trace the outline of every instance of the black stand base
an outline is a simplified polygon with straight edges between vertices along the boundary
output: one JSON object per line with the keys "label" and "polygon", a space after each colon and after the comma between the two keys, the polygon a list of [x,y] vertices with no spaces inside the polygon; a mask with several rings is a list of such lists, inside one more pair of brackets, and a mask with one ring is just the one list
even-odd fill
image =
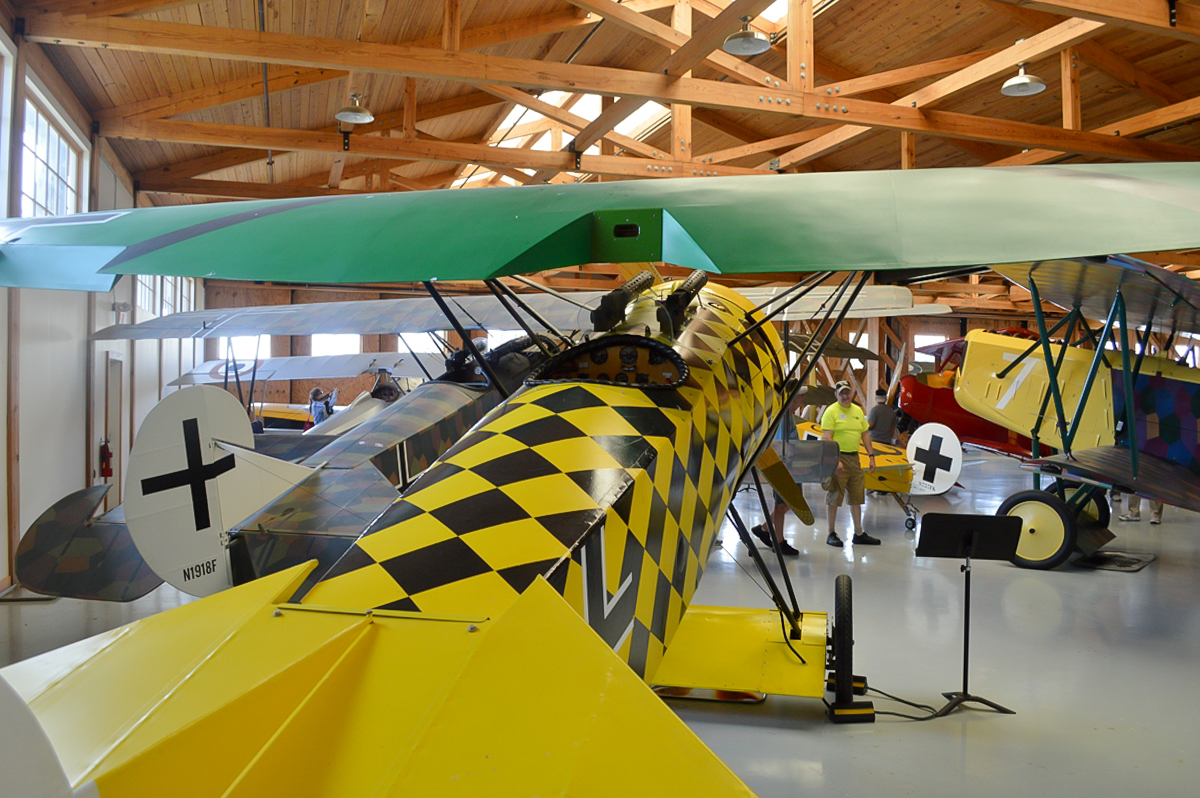
{"label": "black stand base", "polygon": [[972,702],[984,705],[1002,714],[1016,714],[1015,711],[1009,709],[987,699],[964,692],[947,692],[942,695],[948,699],[948,703],[938,710],[934,717],[943,717],[958,709],[968,702]]}
{"label": "black stand base", "polygon": [[872,701],[855,701],[843,703],[837,701],[827,704],[827,715],[830,721],[836,724],[849,723],[874,723],[876,719]]}

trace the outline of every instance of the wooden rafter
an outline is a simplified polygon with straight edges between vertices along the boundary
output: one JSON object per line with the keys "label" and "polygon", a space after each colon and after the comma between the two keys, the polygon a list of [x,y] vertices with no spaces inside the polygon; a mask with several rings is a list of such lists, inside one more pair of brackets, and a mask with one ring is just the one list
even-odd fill
{"label": "wooden rafter", "polygon": [[[1034,0],[998,0],[1016,6],[1027,7],[1048,12],[1083,18],[1188,41],[1200,42],[1200,6],[1187,2],[1170,3],[1165,0],[1051,0],[1045,3]],[[1171,11],[1173,6],[1175,15],[1173,20]]]}
{"label": "wooden rafter", "polygon": [[[1107,27],[1102,23],[1072,19],[1002,50],[995,54],[903,97],[894,102],[898,106],[907,106],[911,109],[929,108],[958,92],[1003,73],[1019,63],[1057,52],[1065,48],[1098,35]],[[800,147],[780,158],[781,166],[805,162],[824,155],[861,137],[870,131],[869,127],[850,125]]]}
{"label": "wooden rafter", "polygon": [[[498,97],[528,108],[551,120],[575,130],[581,130],[589,124],[588,120],[512,87],[496,85],[480,85],[479,88]],[[610,131],[602,137],[620,148],[651,158],[665,158],[668,154],[659,149],[634,138]]]}
{"label": "wooden rafter", "polygon": [[[234,149],[195,158],[144,171],[134,175],[135,179],[165,174],[177,177],[194,177],[264,159],[265,155],[262,151],[253,149]],[[498,98],[483,92],[471,92],[466,94],[426,104],[417,108],[417,122],[435,119],[499,104]],[[358,135],[368,135],[380,133],[401,127],[403,123],[403,108],[377,114],[375,122],[358,127]],[[337,124],[319,128],[320,132],[337,132]]]}
{"label": "wooden rafter", "polygon": [[[343,151],[342,137],[334,132],[287,130],[239,125],[200,123],[170,120],[153,120],[124,123],[113,122],[102,132],[109,137],[206,145],[292,151],[335,153]],[[533,151],[459,142],[355,135],[350,138],[350,153],[401,160],[430,160],[540,170],[575,171],[575,158],[570,153]],[[621,156],[582,155],[580,170],[586,172],[636,177],[685,177],[699,175],[693,164],[669,160],[654,160]],[[713,174],[734,175],[767,174],[759,170],[710,164],[705,169]]]}
{"label": "wooden rafter", "polygon": [[[834,107],[822,96],[779,89],[761,93],[756,88],[694,78],[668,79],[655,73],[472,54],[416,50],[406,47],[247,31],[204,28],[205,36],[196,35],[195,26],[118,18],[85,21],[47,17],[26,21],[30,39],[85,46],[107,43],[110,48],[185,53],[243,60],[284,62],[294,60],[313,66],[360,68],[469,81],[609,94],[808,117],[851,124],[907,130],[951,138],[962,138],[1109,156],[1121,159],[1196,160],[1200,149],[1077,132],[1026,123],[1006,122],[963,114],[883,104],[851,98]],[[1037,36],[1005,50],[1010,59],[1027,55]],[[1069,36],[1059,42],[1063,47],[1073,43]],[[959,74],[939,82],[963,79]],[[979,70],[987,60],[970,69]]]}
{"label": "wooden rafter", "polygon": [[[1097,128],[1092,132],[1097,135],[1120,136],[1136,136],[1169,126],[1200,118],[1200,96]],[[1039,164],[1058,157],[1063,153],[1047,149],[1032,149],[991,163],[990,166],[1013,166]]]}

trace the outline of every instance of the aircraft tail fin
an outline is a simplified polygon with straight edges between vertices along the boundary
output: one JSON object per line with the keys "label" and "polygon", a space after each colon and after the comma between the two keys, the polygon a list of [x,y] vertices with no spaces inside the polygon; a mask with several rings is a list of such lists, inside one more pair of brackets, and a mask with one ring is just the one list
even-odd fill
{"label": "aircraft tail fin", "polygon": [[256,453],[248,419],[238,400],[226,391],[209,386],[195,386],[172,393],[159,402],[142,423],[129,460],[125,494],[126,524],[139,552],[155,573],[174,587],[196,596],[208,595],[234,584],[227,548],[227,531],[311,474],[311,469]]}
{"label": "aircraft tail fin", "polygon": [[[433,617],[397,611],[356,612],[278,603],[305,577],[309,565],[282,572],[8,668],[2,673],[31,707],[50,739],[73,788],[92,780],[103,796],[150,795],[169,782],[180,796],[427,794],[538,794],[569,795],[656,794],[750,795],[750,791],[653,693],[550,586],[540,579],[496,619]],[[238,728],[236,744],[230,745],[229,728]]]}

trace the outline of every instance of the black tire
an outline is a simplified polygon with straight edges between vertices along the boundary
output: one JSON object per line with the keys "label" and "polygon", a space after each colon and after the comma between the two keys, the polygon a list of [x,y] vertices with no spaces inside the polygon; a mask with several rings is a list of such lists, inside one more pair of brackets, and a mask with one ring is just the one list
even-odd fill
{"label": "black tire", "polygon": [[853,663],[852,588],[850,575],[842,574],[835,578],[835,606],[833,636],[834,673],[835,701],[840,704],[846,704],[853,701]]}
{"label": "black tire", "polygon": [[1020,567],[1042,570],[1054,569],[1066,561],[1074,549],[1077,531],[1076,516],[1058,495],[1039,490],[1026,490],[1014,494],[1004,501],[996,511],[996,515],[1013,515],[1023,518],[1022,534],[1012,563]]}
{"label": "black tire", "polygon": [[[1090,529],[1103,529],[1108,527],[1111,521],[1111,510],[1107,500],[1106,491],[1100,488],[1094,488],[1091,496],[1079,509],[1076,514],[1077,528]],[[1064,484],[1065,494],[1068,498],[1081,486],[1077,483],[1068,482]],[[1048,492],[1057,495],[1057,489],[1053,486],[1044,489]]]}
{"label": "black tire", "polygon": [[909,516],[904,520],[904,525],[907,530],[915,530],[916,526],[916,520],[913,516]]}

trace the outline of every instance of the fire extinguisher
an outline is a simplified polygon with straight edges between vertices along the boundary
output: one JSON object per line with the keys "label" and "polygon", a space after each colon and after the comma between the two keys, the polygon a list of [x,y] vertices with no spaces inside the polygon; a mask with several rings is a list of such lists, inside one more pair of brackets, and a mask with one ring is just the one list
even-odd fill
{"label": "fire extinguisher", "polygon": [[102,478],[108,478],[113,476],[112,461],[112,452],[109,444],[109,440],[106,438],[101,441],[99,452],[100,469],[99,473]]}

